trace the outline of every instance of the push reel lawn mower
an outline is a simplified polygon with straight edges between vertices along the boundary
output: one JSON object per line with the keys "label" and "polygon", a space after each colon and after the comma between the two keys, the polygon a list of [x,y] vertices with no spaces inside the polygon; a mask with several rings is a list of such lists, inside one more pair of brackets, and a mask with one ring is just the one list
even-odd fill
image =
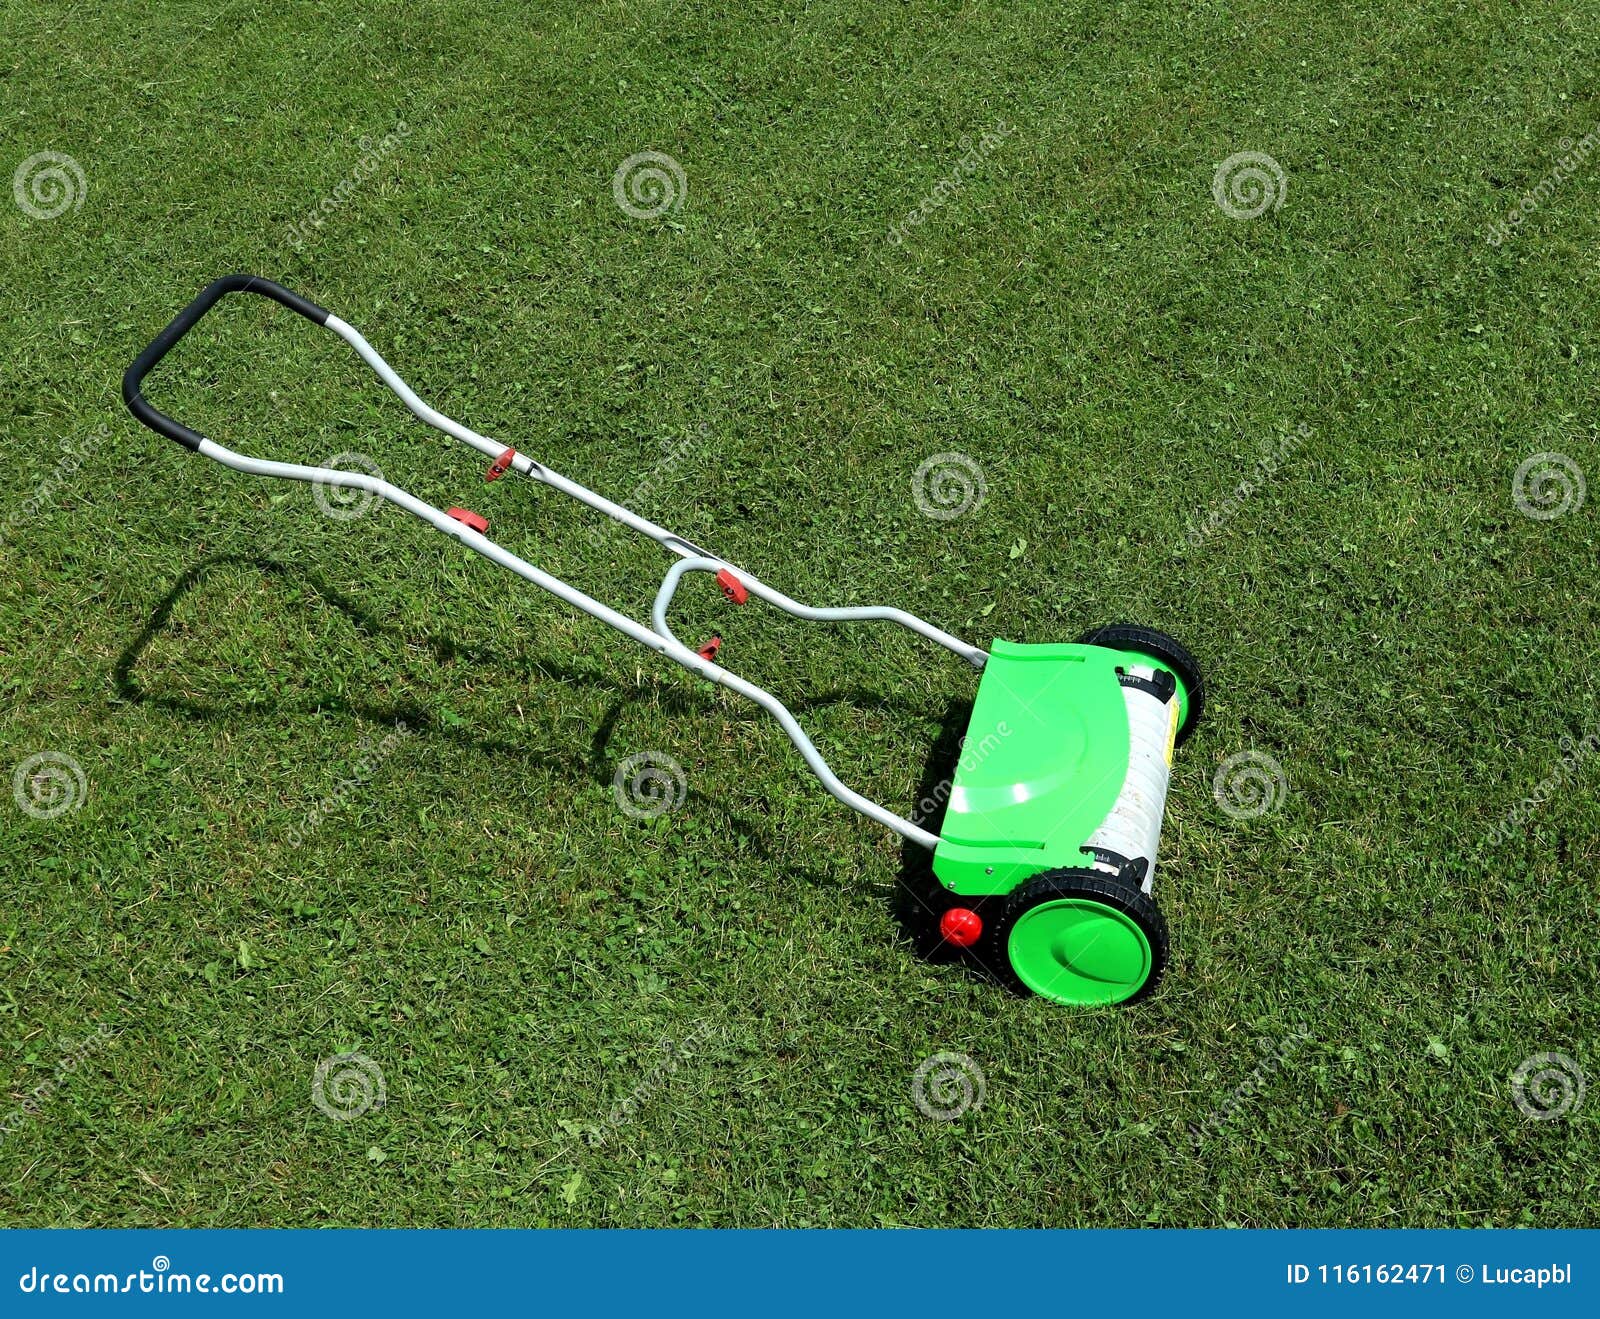
{"label": "push reel lawn mower", "polygon": [[[1087,1005],[1132,1002],[1151,993],[1167,965],[1169,935],[1151,891],[1173,753],[1196,725],[1203,705],[1202,676],[1189,652],[1163,633],[1127,626],[1102,627],[1071,644],[1019,644],[997,640],[988,653],[906,612],[889,606],[821,608],[801,604],[741,569],[510,448],[459,424],[425,404],[354,328],[299,295],[264,278],[231,274],[208,285],[140,354],[124,375],[123,398],[138,421],[182,446],[239,472],[364,491],[389,502],[696,675],[753,700],[776,719],[824,788],[844,804],[930,851],[938,898],[923,914],[941,940],[970,952],[1012,984],[1056,1002]],[[547,573],[488,539],[486,518],[464,508],[437,509],[375,475],[256,459],[224,447],[153,408],[140,393],[146,376],[215,303],[231,291],[261,294],[342,337],[418,418],[489,456],[488,482],[513,472],[555,488],[658,542],[678,558],[663,577],[647,627]],[[964,747],[950,784],[938,835],[857,793],[839,781],[783,702],[717,663],[718,637],[695,650],[675,638],[666,615],[685,574],[713,574],[729,603],[742,606],[753,596],[800,619],[832,623],[877,620],[896,623],[958,655],[982,673]]]}

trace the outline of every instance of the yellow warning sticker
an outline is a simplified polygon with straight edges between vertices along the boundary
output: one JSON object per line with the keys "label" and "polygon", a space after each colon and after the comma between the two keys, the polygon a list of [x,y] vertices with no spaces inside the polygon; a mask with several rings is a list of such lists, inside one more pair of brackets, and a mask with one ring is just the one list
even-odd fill
{"label": "yellow warning sticker", "polygon": [[1169,728],[1165,752],[1166,764],[1170,770],[1173,764],[1176,738],[1179,726],[1179,703],[1175,696],[1169,702],[1170,711]]}

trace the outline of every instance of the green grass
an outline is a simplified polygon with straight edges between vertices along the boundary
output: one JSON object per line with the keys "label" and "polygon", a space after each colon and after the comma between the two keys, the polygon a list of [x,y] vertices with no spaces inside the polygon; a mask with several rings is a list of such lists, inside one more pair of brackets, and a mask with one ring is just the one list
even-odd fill
{"label": "green grass", "polygon": [[[1600,1163],[1596,1105],[1534,1123],[1513,1104],[1511,1073],[1530,1054],[1563,1052],[1600,1080],[1595,763],[1498,844],[1493,829],[1599,723],[1595,503],[1540,522],[1512,503],[1519,462],[1555,450],[1595,475],[1600,155],[1563,182],[1501,247],[1484,235],[1600,118],[1596,9],[1257,2],[1098,6],[558,4],[44,5],[5,0],[0,23],[0,168],[55,149],[83,167],[82,206],[36,221],[0,194],[0,269],[9,338],[0,366],[0,514],[36,496],[71,444],[93,453],[0,543],[0,771],[46,748],[75,757],[89,784],[80,808],[48,821],[0,809],[0,1106],[10,1111],[102,1023],[113,1030],[0,1146],[0,1221],[76,1225],[1468,1225],[1593,1223]],[[437,406],[602,491],[639,507],[807,602],[895,602],[973,639],[1066,640],[1095,623],[1132,618],[1180,635],[1209,667],[1210,718],[1177,761],[1157,886],[1178,950],[1161,994],[1138,1011],[1078,1016],[916,957],[894,918],[898,841],[827,798],[765,715],[647,655],[390,509],[347,523],[320,516],[309,489],[234,476],[136,427],[117,397],[124,365],[207,279],[238,268],[278,278],[355,324]],[[336,339],[259,300],[232,298],[151,379],[152,402],[245,452],[314,462],[356,450],[424,499],[479,508],[508,547],[642,617],[666,557],[527,481],[481,486],[478,458],[414,422]],[[908,811],[945,711],[973,690],[961,663],[884,630],[824,631],[719,604],[702,578],[683,591],[680,634],[726,636],[725,661],[789,699],[846,781]],[[683,162],[688,197],[662,220],[630,219],[611,196],[617,163],[650,148]],[[1270,153],[1288,177],[1282,209],[1236,221],[1210,195],[1216,162],[1243,149]],[[645,750],[682,762],[688,800],[653,822],[624,816],[610,789],[617,764]],[[911,475],[930,454],[957,451],[984,472],[982,509],[948,523],[918,514]],[[1238,822],[1212,798],[1217,766],[1253,748],[1281,763],[1291,788],[1274,812]],[[944,1124],[916,1110],[912,1073],[933,1053],[968,1054],[985,1078],[983,1104]],[[382,1068],[387,1104],[343,1123],[311,1104],[318,1062],[345,1050]],[[899,248],[885,238],[998,120],[1016,129]],[[402,120],[409,133],[299,252],[285,237]],[[1299,425],[1306,441],[1198,547],[1183,537]],[[314,830],[303,822],[399,720],[409,731]],[[1301,1027],[1308,1033],[1198,1148],[1190,1134]]]}

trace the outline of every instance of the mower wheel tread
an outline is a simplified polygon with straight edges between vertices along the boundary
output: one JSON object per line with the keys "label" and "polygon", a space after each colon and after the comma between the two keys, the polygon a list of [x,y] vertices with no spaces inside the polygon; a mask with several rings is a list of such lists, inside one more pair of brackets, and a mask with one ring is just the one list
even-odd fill
{"label": "mower wheel tread", "polygon": [[1159,660],[1173,670],[1182,682],[1188,699],[1184,720],[1176,739],[1177,745],[1185,742],[1199,722],[1205,703],[1204,680],[1199,663],[1184,646],[1169,634],[1131,624],[1115,624],[1094,629],[1078,638],[1079,645],[1092,645],[1115,650],[1141,653]]}

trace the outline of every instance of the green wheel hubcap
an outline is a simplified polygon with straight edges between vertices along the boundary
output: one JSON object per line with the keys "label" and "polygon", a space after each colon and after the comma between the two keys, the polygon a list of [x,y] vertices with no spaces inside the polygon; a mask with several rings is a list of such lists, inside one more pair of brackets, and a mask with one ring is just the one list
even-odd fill
{"label": "green wheel hubcap", "polygon": [[1042,997],[1063,1003],[1081,1005],[1117,1003],[1134,995],[1152,972],[1153,959],[1148,940],[1131,916],[1089,899],[1067,898],[1043,902],[1027,910],[1016,920],[1009,937],[1009,957],[1016,974],[1030,990]]}

